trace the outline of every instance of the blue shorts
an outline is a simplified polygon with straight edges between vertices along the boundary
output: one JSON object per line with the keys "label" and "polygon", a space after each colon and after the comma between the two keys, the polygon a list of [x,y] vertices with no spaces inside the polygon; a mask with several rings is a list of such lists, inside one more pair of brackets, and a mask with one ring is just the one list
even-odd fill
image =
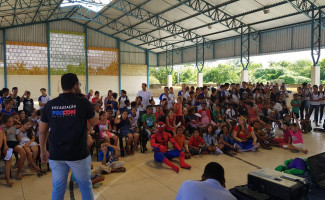
{"label": "blue shorts", "polygon": [[306,100],[304,106],[306,108],[310,108],[310,100]]}
{"label": "blue shorts", "polygon": [[177,150],[176,149],[168,151],[164,153],[161,152],[160,153],[158,148],[154,148],[154,151],[158,151],[158,152],[155,152],[154,157],[155,161],[159,162],[163,162],[163,161],[166,157],[168,160],[172,160],[172,159],[180,156],[180,152]]}

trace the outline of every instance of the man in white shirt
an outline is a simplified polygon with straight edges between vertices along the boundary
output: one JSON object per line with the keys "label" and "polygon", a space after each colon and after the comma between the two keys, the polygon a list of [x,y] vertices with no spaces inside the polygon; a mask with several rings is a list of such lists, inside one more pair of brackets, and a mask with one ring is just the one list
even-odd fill
{"label": "man in white shirt", "polygon": [[161,94],[159,99],[160,101],[160,105],[162,105],[163,101],[163,99],[167,99],[168,104],[167,109],[169,109],[173,107],[174,99],[174,98],[173,94],[170,94],[169,92],[169,88],[167,87],[164,88],[164,93]]}
{"label": "man in white shirt", "polygon": [[142,90],[138,91],[137,95],[135,96],[137,97],[141,96],[142,98],[142,103],[144,106],[145,107],[149,105],[150,105],[149,100],[153,98],[152,92],[149,90],[147,90],[147,85],[146,83],[142,83]]}
{"label": "man in white shirt", "polygon": [[175,200],[237,200],[225,187],[224,169],[221,165],[215,162],[211,162],[206,165],[204,172],[202,176],[202,181],[185,181],[179,190]]}
{"label": "man in white shirt", "polygon": [[186,99],[190,96],[188,91],[186,91],[186,84],[182,84],[182,91],[181,89],[178,93],[178,96],[181,96]]}

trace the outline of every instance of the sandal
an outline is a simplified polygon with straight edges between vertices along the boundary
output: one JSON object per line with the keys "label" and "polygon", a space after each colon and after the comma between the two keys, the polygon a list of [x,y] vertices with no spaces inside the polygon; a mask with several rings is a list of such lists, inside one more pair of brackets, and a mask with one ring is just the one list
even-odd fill
{"label": "sandal", "polygon": [[7,182],[6,185],[8,187],[13,187],[13,182]]}
{"label": "sandal", "polygon": [[40,177],[43,175],[41,171],[39,172],[37,172],[37,176]]}

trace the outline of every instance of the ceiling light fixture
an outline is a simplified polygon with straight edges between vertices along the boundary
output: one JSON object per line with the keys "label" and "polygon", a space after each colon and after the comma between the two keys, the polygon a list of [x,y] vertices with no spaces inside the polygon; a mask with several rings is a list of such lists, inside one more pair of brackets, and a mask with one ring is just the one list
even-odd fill
{"label": "ceiling light fixture", "polygon": [[209,27],[207,28],[212,29],[212,26],[210,25],[207,26]]}
{"label": "ceiling light fixture", "polygon": [[173,38],[176,39],[178,37],[175,35],[173,35]]}
{"label": "ceiling light fixture", "polygon": [[271,11],[269,9],[265,9],[264,7],[263,12],[265,14],[267,14]]}

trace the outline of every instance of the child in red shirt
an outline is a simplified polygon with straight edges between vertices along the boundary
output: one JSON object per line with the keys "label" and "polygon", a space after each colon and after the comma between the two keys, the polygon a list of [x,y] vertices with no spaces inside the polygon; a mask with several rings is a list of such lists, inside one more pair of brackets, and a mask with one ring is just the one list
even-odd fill
{"label": "child in red shirt", "polygon": [[160,117],[164,116],[165,115],[160,105],[157,105],[156,108],[156,112],[154,113],[155,117],[156,120],[159,121],[160,121]]}
{"label": "child in red shirt", "polygon": [[192,155],[197,155],[202,153],[203,154],[207,154],[207,149],[204,141],[202,137],[199,136],[199,130],[197,129],[195,129],[192,136],[189,141],[189,150]]}

